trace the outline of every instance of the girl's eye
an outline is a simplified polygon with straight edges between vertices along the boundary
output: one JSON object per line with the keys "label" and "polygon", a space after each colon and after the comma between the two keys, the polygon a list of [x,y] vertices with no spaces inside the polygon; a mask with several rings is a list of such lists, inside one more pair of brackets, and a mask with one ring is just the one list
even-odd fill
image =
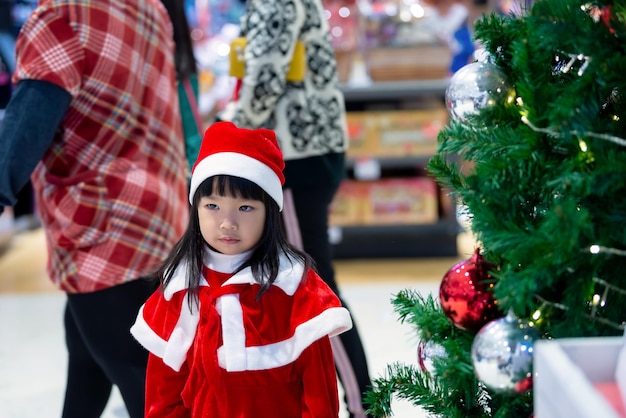
{"label": "girl's eye", "polygon": [[210,203],[206,205],[207,207],[208,208],[214,210],[218,209],[218,206],[216,204]]}
{"label": "girl's eye", "polygon": [[240,210],[244,212],[248,212],[253,210],[253,207],[248,205],[244,205],[240,207]]}

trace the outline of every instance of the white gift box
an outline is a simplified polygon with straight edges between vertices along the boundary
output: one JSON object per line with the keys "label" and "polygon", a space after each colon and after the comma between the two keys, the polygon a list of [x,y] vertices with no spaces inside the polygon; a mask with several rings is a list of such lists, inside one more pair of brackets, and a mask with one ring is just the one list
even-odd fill
{"label": "white gift box", "polygon": [[533,365],[534,373],[533,385],[534,397],[534,418],[623,418],[600,391],[593,384],[615,383],[618,359],[623,343],[622,337],[594,337],[592,338],[573,338],[536,341],[534,345]]}
{"label": "white gift box", "polygon": [[626,329],[624,335],[622,339],[622,346],[618,356],[616,372],[615,376],[621,395],[622,400],[626,405]]}

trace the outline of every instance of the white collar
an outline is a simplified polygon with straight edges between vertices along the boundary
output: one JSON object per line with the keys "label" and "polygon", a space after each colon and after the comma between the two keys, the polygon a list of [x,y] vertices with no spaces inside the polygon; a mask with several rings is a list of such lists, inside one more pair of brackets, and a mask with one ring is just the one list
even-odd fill
{"label": "white collar", "polygon": [[[294,294],[301,281],[304,270],[304,265],[289,258],[284,254],[280,256],[279,265],[279,271],[276,279],[273,285],[277,286],[290,296]],[[236,255],[226,255],[210,250],[207,246],[203,259],[203,263],[209,268],[219,272],[229,273],[235,271],[241,264],[247,260],[250,254],[248,252]],[[187,275],[187,263],[183,262],[177,266],[175,271],[163,293],[166,300],[170,300],[174,294],[188,288]],[[222,286],[234,284],[254,284],[256,283],[250,267],[246,267],[223,283]],[[208,286],[206,279],[201,277],[200,282],[200,286]]]}
{"label": "white collar", "polygon": [[206,246],[204,253],[203,262],[205,266],[212,270],[223,273],[232,273],[238,269],[250,256],[253,250],[250,250],[240,254],[230,255],[220,253]]}

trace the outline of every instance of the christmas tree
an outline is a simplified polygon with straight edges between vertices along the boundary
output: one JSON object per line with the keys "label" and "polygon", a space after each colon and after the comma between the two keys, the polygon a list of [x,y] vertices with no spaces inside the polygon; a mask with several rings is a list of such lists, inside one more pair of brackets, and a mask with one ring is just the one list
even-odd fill
{"label": "christmas tree", "polygon": [[626,73],[626,0],[539,0],[516,15],[484,15],[474,26],[475,39],[485,48],[484,58],[463,68],[453,75],[445,95],[451,122],[439,133],[437,153],[427,167],[442,187],[466,208],[478,246],[475,255],[444,272],[439,295],[422,295],[408,289],[394,296],[392,302],[401,322],[411,324],[420,340],[415,364],[391,363],[383,377],[377,378],[369,395],[370,413],[378,417],[393,415],[392,397],[405,398],[434,417],[532,417],[533,408],[532,361],[533,343],[540,339],[623,335],[626,309]]}

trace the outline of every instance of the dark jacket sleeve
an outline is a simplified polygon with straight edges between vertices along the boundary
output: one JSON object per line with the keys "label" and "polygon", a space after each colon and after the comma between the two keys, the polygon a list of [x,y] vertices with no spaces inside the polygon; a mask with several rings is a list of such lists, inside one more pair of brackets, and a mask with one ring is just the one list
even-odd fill
{"label": "dark jacket sleeve", "polygon": [[68,109],[72,99],[70,93],[55,84],[38,80],[22,80],[17,84],[0,125],[0,214],[5,206],[13,206],[16,201],[16,195],[27,182],[33,170],[51,144],[57,129]]}

